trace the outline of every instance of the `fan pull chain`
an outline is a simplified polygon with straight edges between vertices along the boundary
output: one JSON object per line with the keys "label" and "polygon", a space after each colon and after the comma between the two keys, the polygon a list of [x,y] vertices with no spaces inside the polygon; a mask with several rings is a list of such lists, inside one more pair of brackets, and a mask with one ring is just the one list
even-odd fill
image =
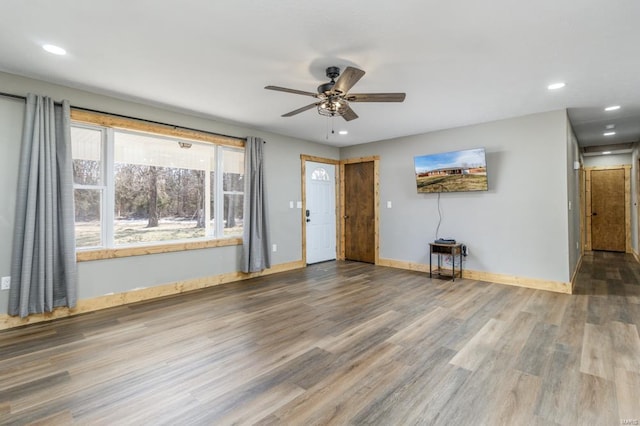
{"label": "fan pull chain", "polygon": [[330,117],[327,116],[326,125],[326,139],[328,142],[329,138],[329,123]]}
{"label": "fan pull chain", "polygon": [[[329,138],[329,134],[330,132],[332,136],[333,135],[335,134],[334,123],[334,116],[327,116],[327,124],[326,139],[328,142]],[[329,129],[331,128],[331,130],[329,133]]]}

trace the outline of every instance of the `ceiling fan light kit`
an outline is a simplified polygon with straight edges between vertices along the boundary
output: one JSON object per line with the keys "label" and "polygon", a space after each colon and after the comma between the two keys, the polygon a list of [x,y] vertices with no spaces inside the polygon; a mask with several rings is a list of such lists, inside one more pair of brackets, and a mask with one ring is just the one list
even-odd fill
{"label": "ceiling fan light kit", "polygon": [[338,99],[334,100],[329,99],[321,103],[317,107],[318,111],[320,115],[331,117],[338,116],[344,116],[345,113],[349,105],[347,101]]}
{"label": "ceiling fan light kit", "polygon": [[347,67],[341,75],[339,67],[331,66],[326,69],[326,74],[330,81],[319,85],[317,89],[317,93],[309,92],[276,86],[266,86],[265,89],[279,91],[307,96],[312,96],[319,101],[282,115],[282,117],[290,117],[310,109],[317,108],[318,114],[329,117],[342,116],[347,122],[359,117],[350,106],[350,102],[403,102],[405,98],[405,93],[380,93],[348,94],[349,90],[364,76],[365,72],[359,69],[351,67]]}

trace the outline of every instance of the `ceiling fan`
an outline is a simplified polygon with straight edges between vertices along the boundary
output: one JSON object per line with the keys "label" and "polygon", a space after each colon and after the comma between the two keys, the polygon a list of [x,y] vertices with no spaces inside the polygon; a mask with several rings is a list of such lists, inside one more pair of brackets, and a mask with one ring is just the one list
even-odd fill
{"label": "ceiling fan", "polygon": [[331,80],[319,86],[316,93],[275,86],[266,86],[265,89],[309,96],[316,98],[318,101],[303,107],[282,115],[282,117],[290,117],[300,113],[317,107],[319,114],[330,117],[341,116],[347,121],[355,120],[358,116],[352,109],[349,104],[351,102],[403,102],[405,98],[405,93],[373,93],[351,94],[347,92],[360,80],[366,71],[351,67],[347,67],[341,75],[339,67],[331,66],[326,69],[326,76]]}

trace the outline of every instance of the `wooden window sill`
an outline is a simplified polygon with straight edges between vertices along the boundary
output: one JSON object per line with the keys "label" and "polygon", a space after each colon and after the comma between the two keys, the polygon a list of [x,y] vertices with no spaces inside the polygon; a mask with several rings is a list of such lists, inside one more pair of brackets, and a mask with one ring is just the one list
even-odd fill
{"label": "wooden window sill", "polygon": [[242,238],[237,237],[233,238],[228,238],[211,240],[188,242],[165,244],[109,249],[104,249],[79,251],[75,254],[78,262],[118,258],[143,255],[166,253],[181,251],[209,248],[238,245],[242,245]]}

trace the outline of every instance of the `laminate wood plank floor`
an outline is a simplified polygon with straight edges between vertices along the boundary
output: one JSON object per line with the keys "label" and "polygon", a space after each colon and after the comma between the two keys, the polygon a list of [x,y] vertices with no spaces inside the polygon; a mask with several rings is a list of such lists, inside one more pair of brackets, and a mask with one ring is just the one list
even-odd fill
{"label": "laminate wood plank floor", "polygon": [[328,262],[284,273],[0,332],[0,424],[88,425],[367,424],[390,425],[421,424],[452,425],[615,425],[640,423],[640,265],[629,255],[597,252],[585,254],[574,296],[461,279],[453,282],[427,278],[427,274],[352,262]]}

